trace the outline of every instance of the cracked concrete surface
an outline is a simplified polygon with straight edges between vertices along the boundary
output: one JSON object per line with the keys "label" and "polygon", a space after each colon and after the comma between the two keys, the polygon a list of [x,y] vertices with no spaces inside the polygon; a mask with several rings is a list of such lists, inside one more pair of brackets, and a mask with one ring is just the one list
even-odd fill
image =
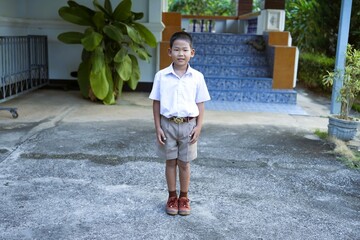
{"label": "cracked concrete surface", "polygon": [[165,215],[164,209],[167,193],[164,171],[164,161],[155,156],[151,103],[147,98],[147,93],[126,94],[117,106],[103,106],[82,100],[76,92],[68,92],[44,89],[33,92],[6,103],[18,107],[19,119],[13,119],[4,112],[0,113],[0,239],[224,239],[358,239],[360,235],[360,171],[349,169],[336,159],[327,143],[311,136],[314,129],[326,129],[326,100],[310,98],[304,92],[299,96],[303,108],[308,112],[309,116],[295,116],[257,113],[206,112],[206,118],[198,148],[199,156],[193,163],[189,196],[191,200],[192,214],[186,217]]}

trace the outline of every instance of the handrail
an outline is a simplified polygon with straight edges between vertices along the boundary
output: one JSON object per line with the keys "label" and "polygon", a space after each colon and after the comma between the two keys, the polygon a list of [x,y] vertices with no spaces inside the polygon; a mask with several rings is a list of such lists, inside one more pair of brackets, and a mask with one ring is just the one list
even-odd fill
{"label": "handrail", "polygon": [[258,16],[260,16],[262,12],[252,12],[254,13],[249,13],[238,16],[222,16],[200,15],[181,15],[181,18],[186,21],[182,21],[182,23],[185,27],[187,29],[191,32],[217,32],[240,33],[249,33],[254,34],[257,30],[257,22]]}
{"label": "handrail", "polygon": [[183,15],[180,17],[187,19],[204,19],[223,20],[244,20],[254,18],[260,15],[262,13],[260,12],[253,12],[251,13],[244,14],[237,16],[221,16],[203,15]]}
{"label": "handrail", "polygon": [[262,13],[260,12],[251,12],[253,13],[242,14],[244,15],[239,15],[237,19],[240,20],[244,20],[253,18],[257,17]]}
{"label": "handrail", "polygon": [[183,15],[180,17],[187,19],[206,19],[223,20],[236,20],[239,18],[236,16],[220,16],[204,15]]}

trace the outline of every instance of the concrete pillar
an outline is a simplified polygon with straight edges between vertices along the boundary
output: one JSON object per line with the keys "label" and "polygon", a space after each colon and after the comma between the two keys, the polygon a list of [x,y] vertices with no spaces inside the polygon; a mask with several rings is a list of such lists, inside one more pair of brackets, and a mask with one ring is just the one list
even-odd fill
{"label": "concrete pillar", "polygon": [[291,89],[295,88],[296,84],[297,73],[298,67],[298,62],[299,52],[297,48],[292,46],[291,45],[292,40],[289,32],[284,32],[275,31],[271,32],[268,32],[268,45],[274,47],[274,53],[273,76],[273,89]]}
{"label": "concrete pillar", "polygon": [[238,0],[238,16],[245,14],[251,13],[252,12],[252,8],[253,0]]}
{"label": "concrete pillar", "polygon": [[285,0],[265,0],[265,4],[264,8],[267,9],[276,9],[285,10]]}
{"label": "concrete pillar", "polygon": [[149,23],[158,23],[162,21],[162,19],[163,5],[162,0],[149,0],[149,11],[148,9],[149,17]]}
{"label": "concrete pillar", "polygon": [[[352,0],[342,0],[341,9],[339,28],[338,33],[337,48],[336,55],[335,70],[343,71],[345,67],[345,55],[347,47],[349,34],[350,23],[352,3]],[[339,76],[334,82],[332,90],[331,106],[330,113],[333,114],[340,114],[341,104],[338,100],[340,94],[340,90],[343,84],[343,78]]]}
{"label": "concrete pillar", "polygon": [[[162,39],[162,32],[164,28],[164,24],[162,22],[162,16],[164,4],[163,5],[163,0],[148,0],[148,22],[147,26],[152,32],[156,38],[159,43],[159,44],[156,49],[156,53],[157,54],[153,55],[155,61],[156,61],[154,65],[153,66],[153,70],[155,70],[155,72],[152,76],[159,70],[160,60],[160,43]],[[138,0],[139,2],[144,0]]]}

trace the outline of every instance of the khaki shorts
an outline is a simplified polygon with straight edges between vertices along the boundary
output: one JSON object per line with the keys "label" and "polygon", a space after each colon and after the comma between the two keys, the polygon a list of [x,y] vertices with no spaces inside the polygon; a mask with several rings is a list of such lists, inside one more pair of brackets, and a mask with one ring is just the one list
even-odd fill
{"label": "khaki shorts", "polygon": [[194,160],[197,156],[197,142],[190,144],[190,138],[191,140],[190,134],[193,129],[196,125],[196,118],[192,119],[188,122],[180,123],[176,123],[162,116],[161,119],[161,126],[163,131],[166,137],[165,145],[162,145],[157,142],[157,152],[158,156],[167,160],[177,159],[182,161],[187,162]]}

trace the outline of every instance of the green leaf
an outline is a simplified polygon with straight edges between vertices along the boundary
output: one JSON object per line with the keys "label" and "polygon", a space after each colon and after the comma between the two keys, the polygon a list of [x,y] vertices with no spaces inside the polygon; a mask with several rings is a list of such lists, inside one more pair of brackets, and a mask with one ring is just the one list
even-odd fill
{"label": "green leaf", "polygon": [[92,20],[98,30],[101,30],[105,25],[105,20],[104,13],[102,12],[96,12],[92,18]]}
{"label": "green leaf", "polygon": [[92,22],[91,17],[93,16],[86,11],[79,7],[61,7],[58,12],[60,16],[61,17],[66,21],[79,25],[86,26],[91,26],[92,24]]}
{"label": "green leaf", "polygon": [[103,99],[103,103],[106,104],[114,104],[116,103],[115,99],[114,90],[114,84],[113,82],[111,70],[109,66],[107,64],[105,68],[106,73],[106,77],[108,82],[109,88],[107,96]]}
{"label": "green leaf", "polygon": [[126,48],[121,48],[117,53],[114,58],[114,62],[119,63],[121,63],[124,59],[128,52]]}
{"label": "green leaf", "polygon": [[105,0],[104,6],[107,11],[111,16],[113,12],[111,1],[109,0]]}
{"label": "green leaf", "polygon": [[106,35],[113,40],[120,42],[124,39],[124,35],[123,35],[121,30],[115,26],[113,25],[108,25],[104,27],[103,30]]}
{"label": "green leaf", "polygon": [[102,13],[107,14],[105,15],[109,18],[111,18],[111,16],[112,12],[110,12],[99,4],[97,0],[93,0],[93,4],[95,8],[96,9],[100,10]]}
{"label": "green leaf", "polygon": [[135,90],[137,86],[139,80],[141,76],[140,71],[140,70],[136,56],[130,55],[130,57],[132,61],[132,74],[129,81],[127,81],[127,83],[130,88],[130,89]]}
{"label": "green leaf", "polygon": [[127,24],[124,24],[123,22],[123,24],[126,28],[128,34],[131,39],[136,43],[140,44],[142,43],[142,39],[139,32],[134,28],[131,26]]}
{"label": "green leaf", "polygon": [[81,9],[81,11],[86,12],[87,12],[89,16],[93,16],[91,15],[96,14],[94,13],[96,12],[91,9],[83,5],[81,5],[77,3],[74,1],[70,0],[69,2],[68,0],[68,5],[71,7],[73,7]]}
{"label": "green leaf", "polygon": [[92,65],[92,69],[94,72],[98,72],[102,71],[105,67],[105,55],[104,55],[102,47],[101,48],[100,46],[96,48],[92,55],[91,61]]}
{"label": "green leaf", "polygon": [[84,96],[82,97],[88,98],[89,89],[90,85],[90,80],[89,78],[91,69],[91,65],[90,61],[84,61],[82,62],[81,62],[78,68],[78,82],[81,94]]}
{"label": "green leaf", "polygon": [[90,82],[91,88],[94,94],[98,99],[102,100],[108,95],[109,89],[109,84],[107,79],[105,67],[100,71],[96,73],[93,68],[91,72],[90,73]]}
{"label": "green leaf", "polygon": [[77,32],[66,32],[58,35],[58,40],[67,44],[81,44],[81,40],[85,35],[83,33]]}
{"label": "green leaf", "polygon": [[81,40],[82,44],[87,51],[92,51],[96,49],[100,44],[103,38],[103,36],[101,34],[94,31],[89,34],[85,34],[87,35]]}
{"label": "green leaf", "polygon": [[129,80],[132,74],[132,61],[128,54],[123,59],[123,61],[115,64],[116,70],[120,77],[122,79],[125,81]]}
{"label": "green leaf", "polygon": [[81,56],[81,60],[84,61],[90,61],[90,60],[92,56],[92,52],[86,51],[86,49],[83,49]]}
{"label": "green leaf", "polygon": [[132,4],[131,0],[123,0],[123,1],[119,3],[117,7],[115,9],[113,15],[114,19],[118,21],[124,21],[131,17],[131,10]]}
{"label": "green leaf", "polygon": [[134,22],[133,25],[133,27],[137,30],[148,45],[153,48],[157,46],[157,42],[155,37],[150,30],[143,25],[139,23]]}
{"label": "green leaf", "polygon": [[136,44],[133,44],[131,47],[134,52],[139,56],[139,58],[148,62],[150,62],[150,58],[151,56],[144,47],[141,46]]}
{"label": "green leaf", "polygon": [[144,17],[144,13],[142,12],[137,12],[139,13],[133,12],[131,12],[133,20],[134,21],[142,19]]}
{"label": "green leaf", "polygon": [[121,96],[122,91],[124,82],[120,77],[118,73],[114,74],[114,83],[116,95],[117,97]]}

